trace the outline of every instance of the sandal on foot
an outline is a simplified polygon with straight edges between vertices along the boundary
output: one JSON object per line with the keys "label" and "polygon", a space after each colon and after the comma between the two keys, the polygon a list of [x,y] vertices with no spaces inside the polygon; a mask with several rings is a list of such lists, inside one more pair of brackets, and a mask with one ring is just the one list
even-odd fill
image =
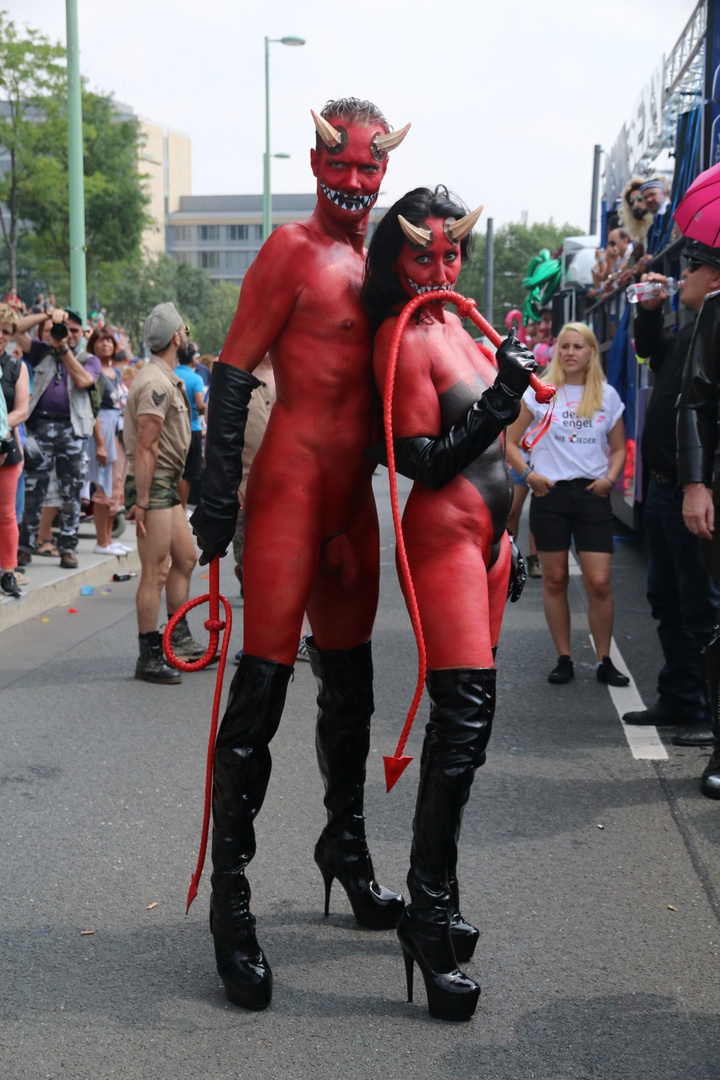
{"label": "sandal on foot", "polygon": [[43,540],[37,548],[36,554],[40,556],[51,557],[59,557],[60,552],[51,540]]}

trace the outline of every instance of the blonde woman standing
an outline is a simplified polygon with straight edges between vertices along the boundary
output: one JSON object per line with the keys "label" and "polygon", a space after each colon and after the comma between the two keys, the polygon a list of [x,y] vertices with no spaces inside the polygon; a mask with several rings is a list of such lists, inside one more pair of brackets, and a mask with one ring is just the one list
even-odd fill
{"label": "blonde woman standing", "polygon": [[606,382],[600,365],[597,339],[588,325],[568,322],[558,336],[556,353],[544,379],[559,389],[550,428],[533,449],[529,466],[524,460],[519,446],[528,426],[540,423],[547,407],[538,405],[532,392],[524,395],[520,415],[507,432],[507,458],[512,467],[522,474],[531,491],[530,524],[542,565],[544,606],[547,623],[558,654],[558,663],[548,676],[550,683],[565,684],[574,677],[570,638],[570,612],[567,593],[569,580],[568,553],[572,539],[576,548],[588,601],[588,618],[597,654],[597,680],[612,686],[626,686],[630,679],[615,668],[609,656],[613,628],[614,606],[611,585],[611,558],[613,550],[613,521],[609,495],[623,469],[625,457],[624,406],[617,392]]}

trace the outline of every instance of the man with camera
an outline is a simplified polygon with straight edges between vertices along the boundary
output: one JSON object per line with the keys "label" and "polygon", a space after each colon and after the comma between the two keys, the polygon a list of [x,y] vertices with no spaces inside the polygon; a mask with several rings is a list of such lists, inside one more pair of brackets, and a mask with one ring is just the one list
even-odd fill
{"label": "man with camera", "polygon": [[80,348],[84,332],[81,316],[71,309],[54,309],[51,313],[51,345],[30,338],[26,331],[47,319],[47,313],[38,313],[21,321],[21,333],[16,333],[16,340],[34,371],[33,388],[27,422],[27,433],[34,437],[42,454],[42,461],[37,469],[25,471],[25,512],[20,528],[18,562],[21,567],[30,563],[35,548],[42,506],[48,488],[50,469],[54,463],[62,500],[58,544],[61,568],[74,569],[78,564],[76,552],[80,517],[80,496],[88,471],[86,441],[93,429],[93,412],[89,393],[100,375],[100,361]]}

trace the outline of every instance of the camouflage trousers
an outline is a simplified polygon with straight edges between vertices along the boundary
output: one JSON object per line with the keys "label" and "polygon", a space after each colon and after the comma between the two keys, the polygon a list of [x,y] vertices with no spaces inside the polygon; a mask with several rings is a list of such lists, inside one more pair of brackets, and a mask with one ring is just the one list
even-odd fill
{"label": "camouflage trousers", "polygon": [[29,425],[29,431],[34,435],[43,454],[43,461],[37,469],[25,472],[25,511],[20,527],[19,549],[31,553],[35,550],[41,513],[48,488],[53,465],[55,469],[60,495],[60,530],[57,547],[60,552],[69,552],[77,549],[80,518],[81,491],[88,477],[87,439],[76,437],[69,420],[65,423],[62,419],[32,416]]}

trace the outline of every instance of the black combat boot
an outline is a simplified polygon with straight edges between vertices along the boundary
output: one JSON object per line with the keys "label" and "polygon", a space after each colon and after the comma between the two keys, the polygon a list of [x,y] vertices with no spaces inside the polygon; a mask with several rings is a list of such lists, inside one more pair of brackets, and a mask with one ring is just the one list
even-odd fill
{"label": "black combat boot", "polygon": [[421,770],[414,823],[408,883],[411,900],[398,925],[398,933],[405,960],[409,1000],[412,1000],[413,966],[417,963],[424,977],[430,1015],[446,1020],[467,1020],[474,1014],[480,993],[480,986],[458,969],[451,931],[452,900],[448,869],[449,857],[457,843],[462,815],[476,770],[485,761],[485,750],[490,736],[495,703],[495,669],[451,669],[427,672],[427,686],[431,701],[430,720],[427,726],[421,761]]}
{"label": "black combat boot", "polygon": [[388,929],[395,926],[404,906],[403,897],[376,883],[365,834],[364,789],[370,741],[370,722],[374,707],[372,683],[373,673],[370,641],[349,650],[318,650],[311,636],[306,640],[311,667],[318,684],[316,741],[317,759],[325,787],[324,803],[329,818],[316,845],[314,857],[325,883],[325,916],[329,911],[329,899],[333,878],[337,879],[346,891],[356,920],[368,929]]}
{"label": "black combat boot", "polygon": [[162,644],[162,638],[159,631],[153,631],[146,634],[138,634],[140,656],[136,664],[135,678],[158,684],[177,684],[182,681],[180,672],[167,663],[164,656]]}
{"label": "black combat boot", "polygon": [[221,724],[215,748],[212,802],[213,822],[212,855],[213,866],[210,926],[214,941],[217,968],[225,987],[227,996],[233,1003],[249,1009],[263,1009],[269,1005],[272,993],[272,974],[270,966],[257,941],[254,918],[249,907],[251,892],[244,872],[256,852],[254,820],[262,806],[271,772],[270,742],[277,730],[281,717],[292,667],[244,654],[232,682],[226,711]]}

